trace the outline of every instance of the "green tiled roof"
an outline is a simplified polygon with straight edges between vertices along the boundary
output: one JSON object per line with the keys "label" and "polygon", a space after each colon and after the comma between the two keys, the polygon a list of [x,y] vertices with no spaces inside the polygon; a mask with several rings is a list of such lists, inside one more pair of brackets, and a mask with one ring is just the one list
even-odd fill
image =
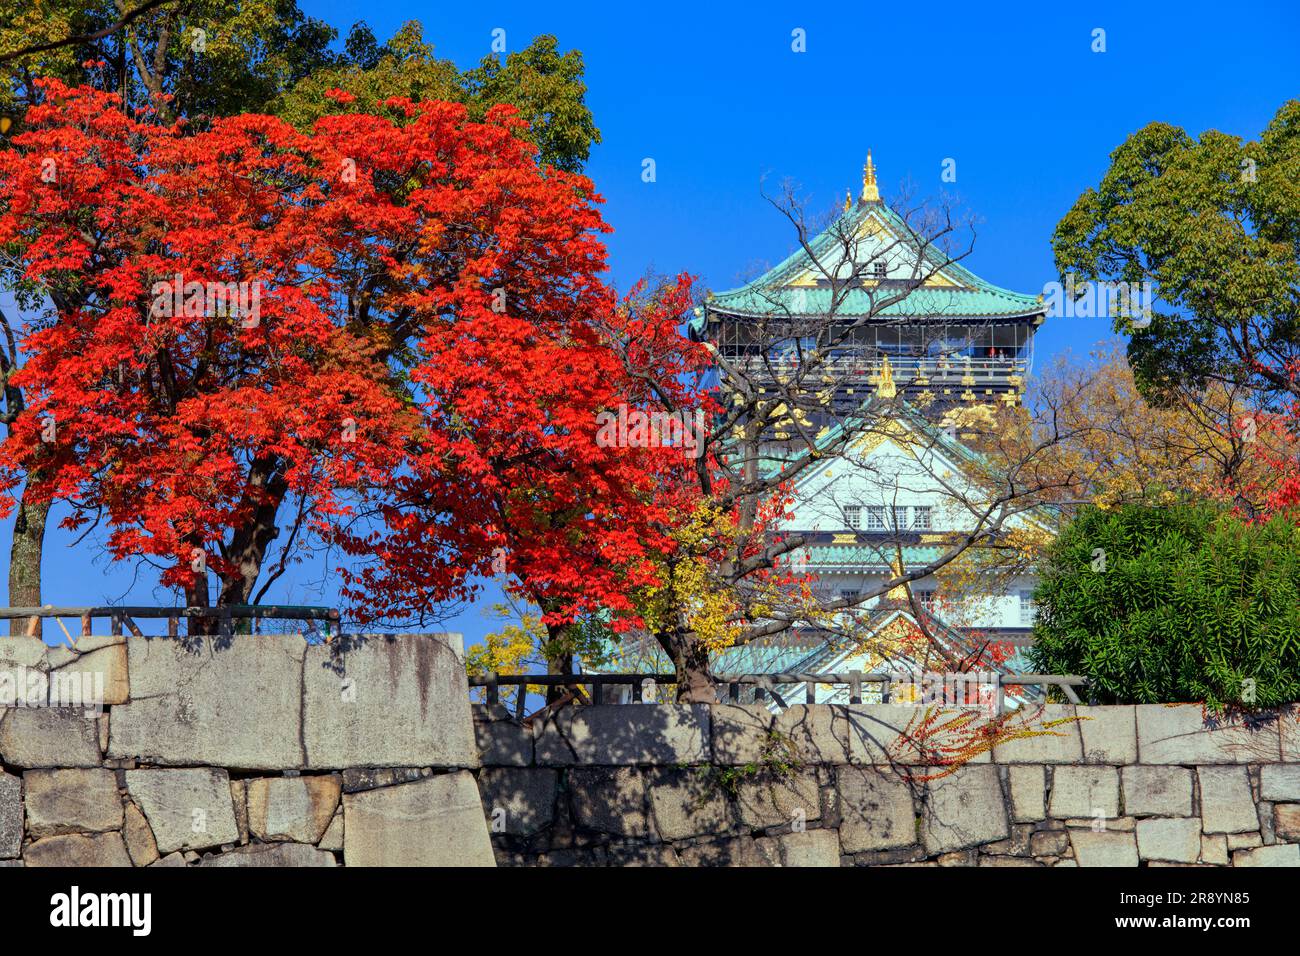
{"label": "green tiled roof", "polygon": [[901,558],[904,568],[912,568],[924,566],[938,560],[945,552],[943,545],[904,545],[900,547],[885,542],[878,546],[860,544],[840,545],[810,545],[808,549],[808,568],[848,567],[865,570],[877,567],[886,570],[901,551]]}
{"label": "green tiled roof", "polygon": [[[961,286],[916,288],[899,301],[881,307],[877,304],[900,295],[902,287],[889,285],[841,290],[843,296],[834,314],[847,317],[874,313],[883,317],[974,318],[1028,316],[1045,313],[1046,307],[1037,295],[1017,293],[988,283],[957,263],[950,263],[934,249],[925,249],[925,259]],[[744,316],[782,314],[815,316],[829,314],[832,294],[831,288],[791,288],[787,283],[815,265],[807,250],[800,248],[783,262],[756,279],[739,288],[711,295],[706,304],[706,310]],[[852,206],[837,223],[840,229],[853,229],[873,214],[906,236],[909,231],[904,221],[885,204],[873,202]],[[835,247],[842,241],[834,225],[807,244],[818,262],[837,263],[843,254]],[[706,319],[704,311],[690,322],[694,332],[702,332]]]}

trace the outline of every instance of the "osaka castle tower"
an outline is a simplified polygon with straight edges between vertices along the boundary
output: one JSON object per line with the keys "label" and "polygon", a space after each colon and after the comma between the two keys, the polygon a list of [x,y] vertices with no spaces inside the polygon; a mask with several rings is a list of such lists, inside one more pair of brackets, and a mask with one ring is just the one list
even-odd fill
{"label": "osaka castle tower", "polygon": [[872,398],[899,399],[935,420],[963,405],[1018,404],[1032,366],[1032,340],[1048,309],[1040,296],[1015,293],[984,281],[959,263],[967,249],[947,245],[957,232],[943,210],[923,209],[901,214],[882,201],[869,152],[859,197],[846,196],[842,211],[817,235],[801,234],[799,248],[781,263],[738,289],[710,294],[690,325],[692,337],[714,344],[725,378],[748,381],[761,392],[779,391],[815,356],[816,377],[799,381],[800,390],[819,394],[821,407],[831,416],[850,413]]}

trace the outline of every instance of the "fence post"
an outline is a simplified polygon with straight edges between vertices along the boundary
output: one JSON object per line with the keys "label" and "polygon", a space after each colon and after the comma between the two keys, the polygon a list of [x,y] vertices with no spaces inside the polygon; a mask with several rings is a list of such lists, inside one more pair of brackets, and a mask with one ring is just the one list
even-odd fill
{"label": "fence post", "polygon": [[852,705],[862,703],[862,672],[858,670],[854,670],[850,672],[850,699],[849,703]]}

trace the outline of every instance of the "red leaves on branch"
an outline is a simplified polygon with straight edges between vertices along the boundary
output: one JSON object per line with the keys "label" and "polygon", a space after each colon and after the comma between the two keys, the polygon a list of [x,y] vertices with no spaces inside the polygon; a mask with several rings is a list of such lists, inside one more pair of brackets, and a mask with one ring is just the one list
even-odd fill
{"label": "red leaves on branch", "polygon": [[69,527],[102,521],[114,558],[154,558],[167,585],[193,588],[205,564],[223,580],[222,601],[246,601],[277,530],[339,544],[359,562],[344,578],[363,620],[430,612],[506,559],[509,574],[562,613],[598,606],[627,608],[623,595],[650,574],[646,555],[670,545],[660,530],[677,469],[695,467],[678,447],[604,447],[595,440],[599,412],[672,399],[693,414],[689,393],[653,395],[639,363],[698,370],[706,357],[676,332],[689,298],[689,280],[619,305],[603,283],[605,227],[586,178],[538,167],[511,108],[496,107],[478,124],[457,104],[392,100],[386,115],[326,116],[309,135],[265,115],[217,119],[201,133],[123,114],[112,96],[41,80],[47,100],[29,111],[13,149],[0,153],[0,240],[54,307],[27,330],[25,365],[14,381],[26,390],[29,407],[0,451],[5,487],[72,503]]}

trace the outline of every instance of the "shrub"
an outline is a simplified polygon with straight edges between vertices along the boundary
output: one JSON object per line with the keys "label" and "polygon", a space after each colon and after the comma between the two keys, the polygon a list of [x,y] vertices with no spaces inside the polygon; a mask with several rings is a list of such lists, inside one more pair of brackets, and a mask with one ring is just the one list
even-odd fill
{"label": "shrub", "polygon": [[1213,710],[1262,708],[1300,700],[1300,527],[1281,515],[1266,523],[1253,523],[1206,505],[1182,505],[1166,508],[1128,506],[1115,510],[1084,508],[1050,547],[1035,597],[1040,611],[1035,628],[1036,643],[1027,656],[1035,670],[1079,674],[1090,678],[1098,703],[1204,702]]}

